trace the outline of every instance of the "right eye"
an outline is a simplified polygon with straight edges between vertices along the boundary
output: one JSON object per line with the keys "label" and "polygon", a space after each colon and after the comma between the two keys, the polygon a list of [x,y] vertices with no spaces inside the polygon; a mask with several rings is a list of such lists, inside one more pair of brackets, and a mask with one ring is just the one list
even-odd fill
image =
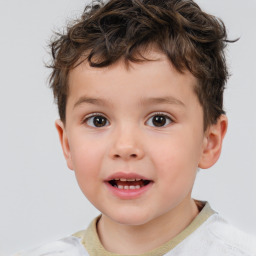
{"label": "right eye", "polygon": [[85,117],[84,123],[85,123],[90,126],[93,127],[94,127],[98,128],[103,127],[110,124],[109,123],[109,122],[106,117],[103,116],[98,114],[94,114],[90,116],[86,118]]}

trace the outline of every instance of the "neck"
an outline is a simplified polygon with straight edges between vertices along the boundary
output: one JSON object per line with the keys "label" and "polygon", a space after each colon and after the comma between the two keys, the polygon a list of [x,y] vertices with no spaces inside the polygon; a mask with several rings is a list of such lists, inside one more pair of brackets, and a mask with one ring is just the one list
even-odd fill
{"label": "neck", "polygon": [[111,219],[104,215],[102,215],[97,227],[100,240],[106,250],[118,254],[141,254],[152,250],[158,247],[172,239],[188,226],[197,215],[198,215],[199,211],[194,200],[190,199],[190,201],[185,203],[184,202],[165,214],[143,225],[126,225],[115,222]]}

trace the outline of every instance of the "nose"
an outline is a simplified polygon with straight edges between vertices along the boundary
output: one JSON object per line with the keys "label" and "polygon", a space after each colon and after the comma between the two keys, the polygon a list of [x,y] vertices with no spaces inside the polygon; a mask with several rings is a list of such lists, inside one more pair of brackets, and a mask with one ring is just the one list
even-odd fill
{"label": "nose", "polygon": [[131,129],[127,127],[120,131],[116,133],[115,133],[112,145],[111,146],[110,153],[110,157],[113,159],[121,159],[126,161],[134,159],[135,160],[139,160],[143,158],[144,156],[144,151],[142,147],[141,140],[139,140],[139,136],[136,133],[134,129]]}

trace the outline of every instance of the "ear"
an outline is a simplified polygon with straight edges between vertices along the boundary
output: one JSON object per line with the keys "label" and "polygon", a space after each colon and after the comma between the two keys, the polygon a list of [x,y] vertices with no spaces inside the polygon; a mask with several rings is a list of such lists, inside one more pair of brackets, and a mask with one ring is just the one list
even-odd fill
{"label": "ear", "polygon": [[219,158],[221,151],[222,147],[222,143],[227,130],[228,122],[226,115],[221,115],[218,120],[216,124],[210,125],[205,133],[205,135],[203,149],[202,155],[199,164],[199,168],[205,169],[209,168],[215,164]]}
{"label": "ear", "polygon": [[72,170],[73,170],[73,165],[70,150],[69,144],[66,132],[65,127],[62,121],[60,120],[56,120],[55,122],[55,126],[58,132],[60,142],[62,147],[63,153],[67,163],[68,168]]}

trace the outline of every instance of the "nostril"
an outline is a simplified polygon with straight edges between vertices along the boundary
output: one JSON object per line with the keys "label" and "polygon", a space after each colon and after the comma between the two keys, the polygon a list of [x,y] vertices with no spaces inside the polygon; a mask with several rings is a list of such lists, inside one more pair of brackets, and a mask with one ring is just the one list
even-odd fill
{"label": "nostril", "polygon": [[134,147],[130,147],[126,146],[128,147],[122,147],[120,148],[114,147],[110,150],[109,155],[112,159],[116,159],[116,160],[120,159],[129,160],[138,160],[142,158],[143,158],[144,154],[143,150]]}
{"label": "nostril", "polygon": [[[130,154],[130,157],[133,158],[137,158],[137,154]],[[114,157],[115,158],[119,158],[122,157],[118,154],[115,154]],[[128,156],[128,155],[127,154],[127,156]]]}

